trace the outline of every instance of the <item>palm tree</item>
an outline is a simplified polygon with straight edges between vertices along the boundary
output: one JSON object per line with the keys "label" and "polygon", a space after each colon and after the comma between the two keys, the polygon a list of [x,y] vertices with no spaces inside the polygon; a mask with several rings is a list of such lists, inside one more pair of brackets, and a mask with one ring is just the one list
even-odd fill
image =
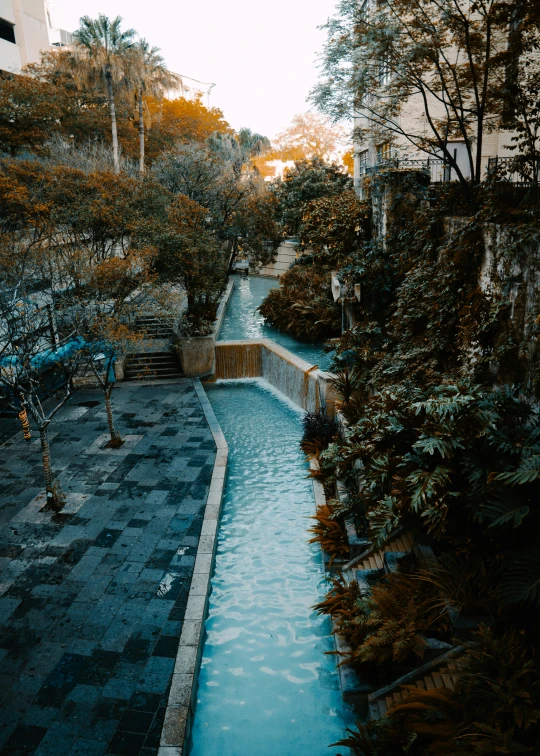
{"label": "palm tree", "polygon": [[120,83],[127,88],[129,80],[129,60],[128,53],[134,46],[133,38],[136,33],[133,29],[121,31],[122,18],[118,16],[112,20],[100,13],[97,19],[93,20],[89,16],[85,16],[80,19],[80,27],[74,35],[76,45],[75,53],[79,67],[79,72],[88,84],[95,85],[99,82],[104,82],[106,86],[109,104],[111,120],[114,166],[115,174],[120,172],[118,141],[114,95],[114,86]]}
{"label": "palm tree", "polygon": [[132,78],[136,82],[138,107],[140,150],[140,173],[144,173],[145,149],[145,127],[143,109],[143,99],[144,95],[161,98],[167,89],[172,89],[180,84],[180,77],[172,73],[166,68],[164,60],[160,54],[160,49],[156,47],[151,47],[145,39],[140,39],[135,45],[131,53],[133,64]]}

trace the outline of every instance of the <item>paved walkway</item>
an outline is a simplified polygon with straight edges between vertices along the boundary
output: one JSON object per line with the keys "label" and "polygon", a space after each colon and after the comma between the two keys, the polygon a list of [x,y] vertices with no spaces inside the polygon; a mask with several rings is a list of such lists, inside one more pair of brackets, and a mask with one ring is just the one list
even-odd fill
{"label": "paved walkway", "polygon": [[11,422],[0,419],[7,440],[0,448],[0,754],[34,753],[38,756],[121,754],[148,756],[157,753],[170,680],[173,669],[216,448],[191,382],[185,378],[173,384],[122,384],[113,394],[117,426],[126,442],[118,451],[101,449],[108,437],[102,395],[95,391],[77,391],[50,430],[52,460],[69,500],[59,516],[43,511],[39,440],[26,445],[20,432],[10,438]]}

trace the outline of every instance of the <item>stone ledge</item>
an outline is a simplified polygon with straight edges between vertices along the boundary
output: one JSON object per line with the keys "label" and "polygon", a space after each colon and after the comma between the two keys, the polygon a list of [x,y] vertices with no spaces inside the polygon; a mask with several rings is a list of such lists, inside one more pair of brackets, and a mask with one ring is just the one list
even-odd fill
{"label": "stone ledge", "polygon": [[[204,623],[206,615],[217,541],[218,525],[221,510],[228,455],[228,445],[200,381],[193,378],[193,384],[208,425],[212,433],[217,450],[203,521],[182,631],[179,643],[158,756],[182,756],[191,727],[204,634]],[[229,283],[228,296],[233,283]]]}

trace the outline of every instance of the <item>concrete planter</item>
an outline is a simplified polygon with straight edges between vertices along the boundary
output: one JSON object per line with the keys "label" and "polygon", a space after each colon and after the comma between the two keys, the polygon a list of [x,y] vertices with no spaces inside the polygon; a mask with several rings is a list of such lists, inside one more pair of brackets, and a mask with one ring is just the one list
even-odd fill
{"label": "concrete planter", "polygon": [[184,375],[188,377],[200,377],[213,374],[215,365],[215,334],[207,336],[188,339],[180,339],[178,342],[178,353]]}
{"label": "concrete planter", "polygon": [[123,358],[119,358],[115,361],[114,365],[114,369],[115,377],[116,381],[123,381],[125,378],[125,367],[126,361],[125,357]]}

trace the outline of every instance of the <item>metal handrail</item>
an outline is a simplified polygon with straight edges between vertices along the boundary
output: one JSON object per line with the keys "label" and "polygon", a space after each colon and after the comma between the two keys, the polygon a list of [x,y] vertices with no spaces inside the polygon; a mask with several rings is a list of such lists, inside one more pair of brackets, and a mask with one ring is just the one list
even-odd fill
{"label": "metal handrail", "polygon": [[[504,173],[501,179],[513,184],[528,186],[537,184],[540,176],[540,159],[536,158],[529,159],[529,165],[519,161],[523,156],[518,155],[514,156],[504,156],[488,157],[487,176],[493,178],[500,167]],[[523,168],[530,168],[530,172]]]}
{"label": "metal handrail", "polygon": [[372,173],[385,168],[392,168],[419,167],[428,170],[433,166],[440,165],[447,165],[447,161],[442,158],[410,159],[406,158],[391,158],[386,160],[378,161],[374,166],[366,166],[366,172]]}

